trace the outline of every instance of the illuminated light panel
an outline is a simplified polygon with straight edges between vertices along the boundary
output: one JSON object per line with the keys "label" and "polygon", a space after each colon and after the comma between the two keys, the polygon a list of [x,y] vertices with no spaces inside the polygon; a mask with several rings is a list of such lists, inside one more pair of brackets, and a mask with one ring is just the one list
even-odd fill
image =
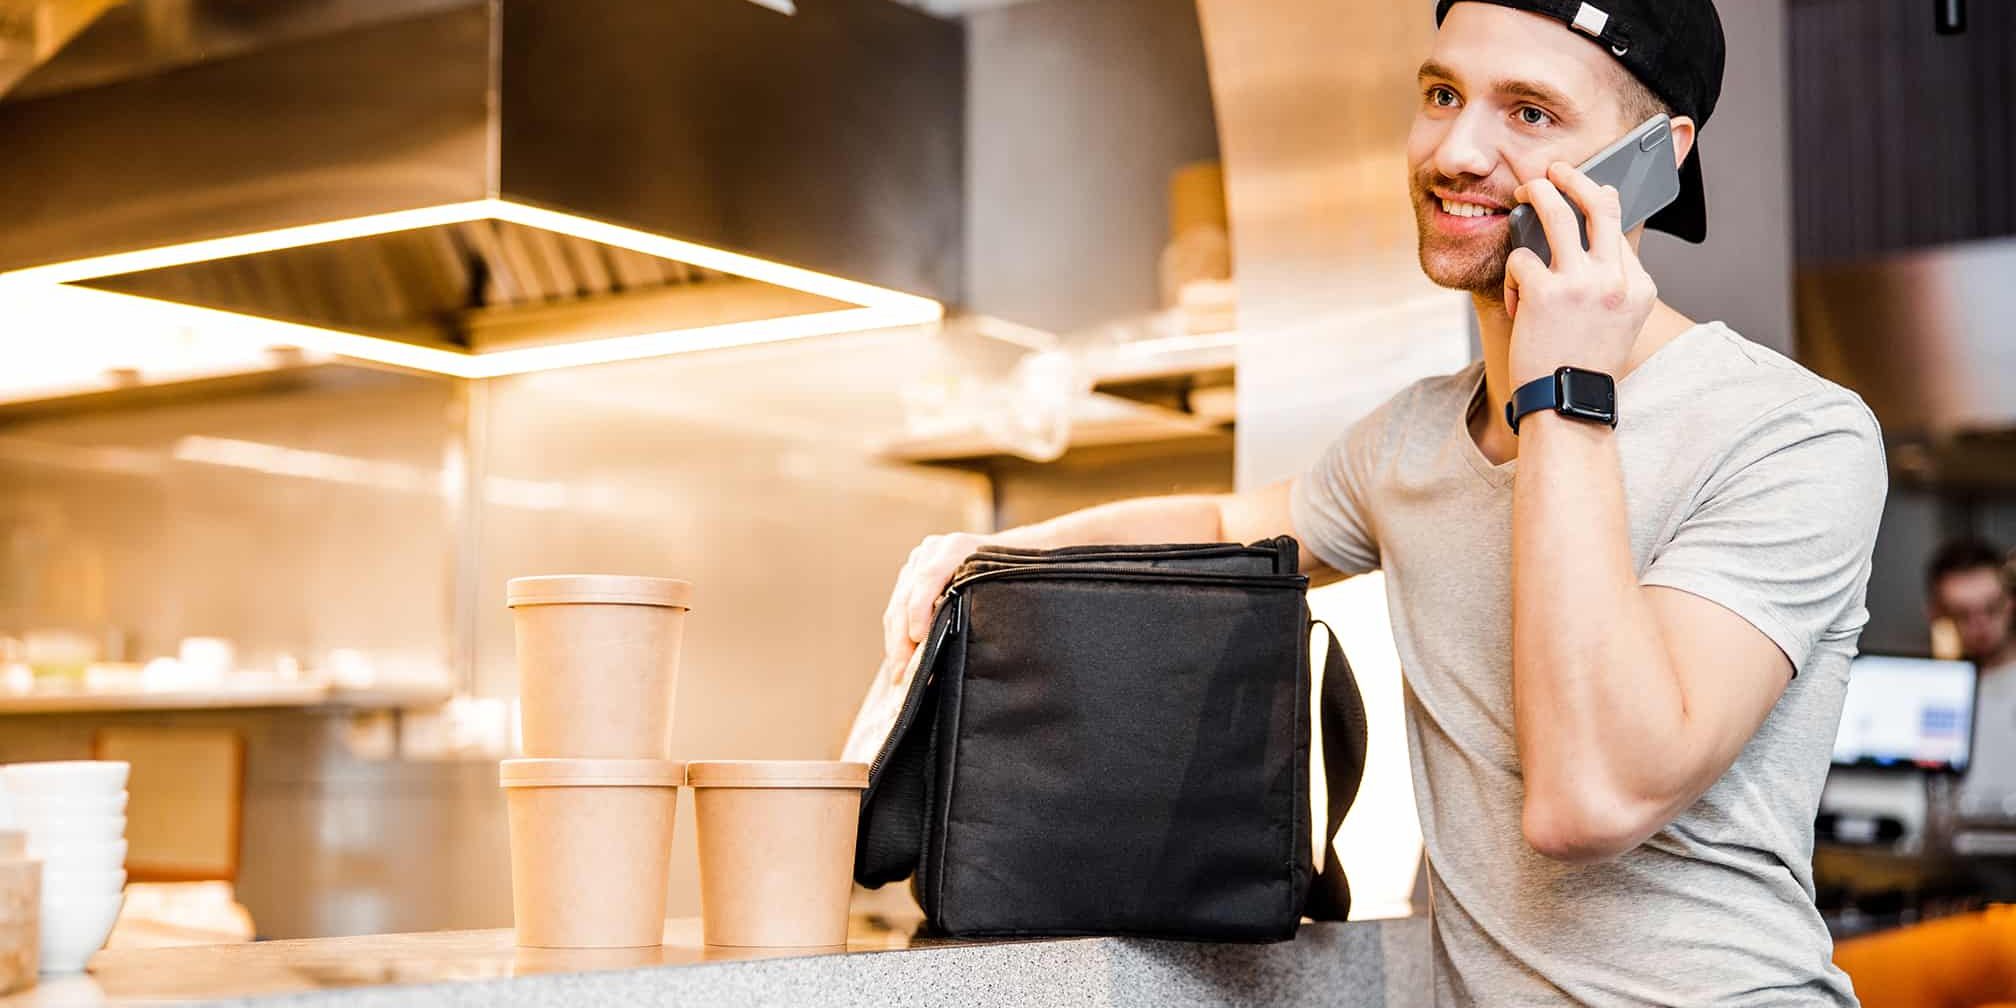
{"label": "illuminated light panel", "polygon": [[117,390],[121,388],[263,372],[280,365],[318,363],[323,356],[311,351],[276,356],[267,339],[246,337],[236,330],[200,331],[174,323],[175,315],[156,310],[157,302],[135,299],[107,299],[91,289],[64,285],[12,289],[0,301],[0,371],[0,403],[10,404]]}
{"label": "illuminated light panel", "polygon": [[107,255],[0,273],[0,296],[12,289],[66,284],[205,261],[485,219],[504,220],[858,305],[854,308],[558,344],[471,353],[421,346],[345,331],[83,287],[70,288],[103,298],[117,298],[128,311],[143,307],[167,320],[206,331],[225,330],[244,338],[467,379],[485,378],[698,351],[930,323],[943,319],[943,306],[934,300],[797,267],[565,213],[497,199],[486,199],[352,218]]}

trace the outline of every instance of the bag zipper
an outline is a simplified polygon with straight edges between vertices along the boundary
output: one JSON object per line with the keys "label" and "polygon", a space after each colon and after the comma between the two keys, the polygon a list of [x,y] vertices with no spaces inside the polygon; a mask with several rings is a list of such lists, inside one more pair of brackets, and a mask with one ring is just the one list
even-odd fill
{"label": "bag zipper", "polygon": [[[921,706],[920,700],[932,677],[933,667],[946,639],[963,628],[963,605],[958,605],[951,616],[935,621],[933,631],[922,646],[925,651],[912,678],[897,719],[884,744],[870,765],[870,780],[875,781],[884,765],[900,742],[905,737]],[[942,605],[957,605],[949,590]]]}
{"label": "bag zipper", "polygon": [[1277,587],[1296,582],[1306,585],[1307,576],[1299,574],[1232,574],[1174,569],[1151,569],[1100,567],[1031,565],[980,572],[958,579],[946,591],[944,597],[948,600],[970,585],[981,581],[1024,578],[1058,577],[1097,580],[1149,580],[1162,582],[1199,583],[1215,585],[1243,585],[1259,587]]}
{"label": "bag zipper", "polygon": [[1183,547],[1155,550],[1113,551],[1109,552],[1089,551],[1070,553],[1025,553],[983,549],[974,552],[969,558],[1034,566],[1057,562],[1152,560],[1203,558],[1242,555],[1278,557],[1278,550],[1265,547],[1227,544],[1211,546]]}

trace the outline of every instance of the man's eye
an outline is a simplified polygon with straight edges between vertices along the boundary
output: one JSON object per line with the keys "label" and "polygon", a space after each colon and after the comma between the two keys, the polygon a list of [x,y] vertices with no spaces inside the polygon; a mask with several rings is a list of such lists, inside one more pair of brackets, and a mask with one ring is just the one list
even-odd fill
{"label": "man's eye", "polygon": [[1545,111],[1533,106],[1522,106],[1516,113],[1523,124],[1530,126],[1539,126],[1546,125],[1552,121],[1552,117]]}
{"label": "man's eye", "polygon": [[1437,107],[1453,107],[1458,103],[1458,99],[1453,90],[1443,86],[1434,86],[1427,90],[1427,97],[1430,104]]}

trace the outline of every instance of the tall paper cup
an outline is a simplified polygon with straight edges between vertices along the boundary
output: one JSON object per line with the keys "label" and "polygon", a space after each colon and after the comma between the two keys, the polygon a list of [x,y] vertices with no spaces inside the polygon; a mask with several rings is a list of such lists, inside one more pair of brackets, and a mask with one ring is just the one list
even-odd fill
{"label": "tall paper cup", "polygon": [[694,788],[702,893],[704,941],[712,946],[809,948],[842,946],[846,943],[860,794],[868,782],[868,764],[819,761],[709,761],[688,765],[688,784]]}
{"label": "tall paper cup", "polygon": [[659,945],[662,941],[670,854],[678,788],[684,778],[685,764],[658,760],[522,759],[501,761],[500,782],[507,796],[515,924],[518,945],[550,948],[633,948]]}
{"label": "tall paper cup", "polygon": [[523,747],[528,758],[666,759],[670,754],[670,733],[685,613],[690,609],[691,583],[672,579],[610,575],[555,575],[511,579],[506,597],[515,617]]}

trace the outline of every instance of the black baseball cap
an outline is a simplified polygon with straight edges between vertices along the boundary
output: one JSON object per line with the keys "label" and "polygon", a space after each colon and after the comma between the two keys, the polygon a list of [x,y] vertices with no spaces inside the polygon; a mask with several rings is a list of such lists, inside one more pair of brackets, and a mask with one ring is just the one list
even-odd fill
{"label": "black baseball cap", "polygon": [[[1571,30],[1600,45],[1676,114],[1691,117],[1699,127],[1706,124],[1719,98],[1726,55],[1723,28],[1713,0],[1437,0],[1436,22],[1439,27],[1449,10],[1458,2],[1482,2],[1535,13],[1560,21]],[[1696,143],[1680,168],[1681,190],[1675,202],[1650,218],[1646,225],[1698,244],[1706,238],[1707,219],[1698,133]]]}

